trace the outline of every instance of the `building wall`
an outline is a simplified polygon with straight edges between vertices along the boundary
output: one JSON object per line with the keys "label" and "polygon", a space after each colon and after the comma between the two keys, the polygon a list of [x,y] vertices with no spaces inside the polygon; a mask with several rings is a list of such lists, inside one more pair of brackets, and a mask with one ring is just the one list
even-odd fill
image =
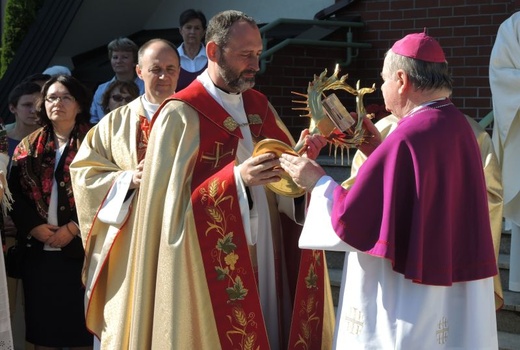
{"label": "building wall", "polygon": [[334,0],[287,0],[283,1],[277,0],[248,1],[238,0],[214,1],[202,0],[179,0],[175,1],[167,0],[162,1],[147,21],[144,29],[159,29],[170,28],[179,26],[178,20],[180,13],[186,9],[191,8],[202,10],[208,19],[220,11],[232,9],[242,11],[254,17],[258,23],[268,23],[280,18],[295,18],[312,19],[317,12],[325,8],[334,4]]}
{"label": "building wall", "polygon": [[[66,33],[49,65],[65,65],[74,70],[72,58],[77,55],[102,47],[104,49],[107,43],[119,36],[129,36],[143,30],[173,30],[178,31],[179,23],[179,15],[188,8],[193,8],[202,10],[208,19],[221,10],[233,9],[243,11],[252,16],[260,23],[268,23],[279,18],[295,18],[312,19],[317,12],[334,4],[334,0],[295,0],[281,1],[277,0],[247,1],[229,0],[223,1],[195,0],[147,0],[145,7],[143,1],[139,0],[84,0],[70,27]],[[125,6],[120,6],[123,1]]]}
{"label": "building wall", "polygon": [[[502,21],[520,8],[520,0],[434,0],[430,1],[410,0],[356,0],[336,17],[339,19],[359,17],[366,27],[353,30],[354,41],[373,45],[371,49],[360,49],[350,65],[342,68],[341,74],[349,74],[348,82],[352,85],[359,79],[362,86],[370,86],[375,83],[378,90],[365,98],[366,105],[382,106],[383,101],[379,88],[381,83],[380,72],[385,51],[398,39],[409,33],[422,31],[426,27],[429,34],[437,38],[445,50],[454,80],[453,100],[465,113],[479,120],[491,112],[491,103],[488,76],[489,57],[497,30]],[[115,12],[106,6],[117,6],[115,2],[105,3],[101,0],[85,1],[55,54],[53,64],[65,62],[75,55],[106,45],[115,36],[132,34],[142,29],[178,28],[178,13],[189,6],[201,9],[210,17],[218,11],[229,8],[236,8],[250,14],[260,23],[268,23],[280,18],[312,19],[316,12],[333,4],[333,0],[298,0],[258,2],[240,2],[233,0],[217,3],[204,0],[187,1],[151,0],[147,7],[140,9],[142,3],[137,0],[128,0],[125,7],[117,15],[125,21],[113,21],[111,16]],[[308,125],[308,120],[299,117],[300,112],[292,109],[297,106],[292,100],[299,99],[292,91],[303,93],[314,74],[320,74],[325,68],[332,72],[336,63],[346,61],[346,49],[305,46],[287,46],[273,56],[264,73],[258,76],[257,88],[265,93],[295,134]],[[354,110],[354,98],[346,93],[339,95],[349,110]],[[332,40],[345,40],[345,33],[337,33]]]}
{"label": "building wall", "polygon": [[[443,47],[454,79],[453,102],[465,113],[479,120],[484,117],[492,110],[488,77],[489,58],[499,25],[514,12],[520,9],[520,1],[495,0],[491,2],[487,0],[438,0],[434,1],[406,0],[374,0],[370,1],[355,1],[341,16],[359,15],[366,26],[362,29],[354,31],[354,41],[372,44],[372,49],[360,49],[359,54],[348,67],[342,68],[341,74],[349,73],[347,81],[354,87],[357,80],[361,80],[361,86],[371,86],[374,82],[379,90],[365,97],[365,105],[383,105],[383,100],[380,90],[381,81],[380,74],[385,53],[395,41],[412,32],[421,32],[426,28],[429,35],[435,37]],[[291,101],[298,98],[291,91],[305,93],[308,82],[313,79],[313,74],[320,74],[326,67],[330,75],[337,61],[345,61],[345,50],[319,47],[288,46],[272,57],[273,61],[267,65],[265,73],[257,78],[257,88],[266,93],[295,135],[304,127],[308,126],[308,120],[299,117],[299,112],[292,109],[296,105]],[[340,97],[349,110],[354,110],[354,98],[347,94]]]}

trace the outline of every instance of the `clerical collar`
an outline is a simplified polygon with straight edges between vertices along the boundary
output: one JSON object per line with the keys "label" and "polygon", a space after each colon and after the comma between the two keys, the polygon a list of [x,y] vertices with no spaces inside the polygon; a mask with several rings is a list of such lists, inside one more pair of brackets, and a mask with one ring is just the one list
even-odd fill
{"label": "clerical collar", "polygon": [[[242,93],[236,94],[230,94],[226,92],[214,85],[210,77],[207,69],[196,78],[205,88],[212,97],[222,106],[226,109],[224,105],[223,99],[227,100],[231,99],[233,101],[237,99],[241,100]],[[230,113],[230,111],[227,112]]]}
{"label": "clerical collar", "polygon": [[161,104],[154,104],[150,102],[147,100],[145,95],[143,93],[142,98],[142,102],[147,120],[150,121],[152,117],[158,109],[160,105]]}
{"label": "clerical collar", "polygon": [[434,104],[438,102],[443,101],[448,99],[447,97],[443,97],[441,98],[432,100],[425,102],[418,106],[417,106],[407,113],[403,118],[405,118],[414,115],[420,110],[424,108]]}
{"label": "clerical collar", "polygon": [[213,85],[219,90],[222,92],[223,92],[229,95],[239,95],[240,93],[241,92],[236,93],[238,92],[231,92],[224,89],[218,86],[212,81]]}

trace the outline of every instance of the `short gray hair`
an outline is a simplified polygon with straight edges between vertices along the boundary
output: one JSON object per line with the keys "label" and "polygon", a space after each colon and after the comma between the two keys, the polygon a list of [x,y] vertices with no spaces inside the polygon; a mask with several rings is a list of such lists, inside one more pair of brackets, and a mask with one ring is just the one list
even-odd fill
{"label": "short gray hair", "polygon": [[447,61],[439,63],[435,62],[428,62],[421,60],[411,58],[394,53],[392,50],[388,50],[385,55],[387,59],[386,64],[387,62],[388,73],[393,76],[397,70],[401,69],[406,72],[412,84],[417,90],[447,89],[452,92],[453,86],[452,78],[449,73]]}
{"label": "short gray hair", "polygon": [[206,31],[205,42],[207,43],[211,41],[215,42],[221,48],[225,47],[228,42],[229,36],[229,31],[233,24],[239,21],[244,21],[250,24],[251,26],[258,27],[256,21],[251,17],[242,12],[234,10],[229,10],[218,13],[210,20]]}
{"label": "short gray hair", "polygon": [[113,52],[116,51],[131,52],[133,56],[134,62],[138,63],[137,62],[137,53],[139,48],[138,47],[131,39],[124,37],[120,37],[111,41],[107,46],[109,59],[113,58],[112,57]]}

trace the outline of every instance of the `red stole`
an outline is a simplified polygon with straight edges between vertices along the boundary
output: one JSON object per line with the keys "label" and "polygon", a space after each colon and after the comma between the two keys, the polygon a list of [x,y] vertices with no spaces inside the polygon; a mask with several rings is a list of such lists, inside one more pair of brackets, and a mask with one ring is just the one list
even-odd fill
{"label": "red stole", "polygon": [[137,131],[137,136],[136,134],[137,140],[136,144],[137,146],[137,159],[138,163],[144,159],[148,145],[149,137],[151,130],[151,124],[145,116],[139,116],[139,127]]}
{"label": "red stole", "polygon": [[[269,349],[269,342],[262,313],[256,280],[243,227],[233,172],[238,144],[242,135],[239,127],[232,129],[226,121],[230,116],[207,92],[200,82],[196,81],[189,87],[176,94],[171,98],[184,101],[199,112],[200,130],[200,143],[199,152],[193,174],[191,198],[205,272],[222,349]],[[300,274],[298,279],[293,319],[291,324],[290,349],[319,348],[321,343],[323,313],[325,260],[322,253],[304,249],[301,255]],[[254,138],[274,138],[290,144],[290,138],[278,126],[265,96],[254,90],[247,90],[243,95],[246,115],[261,118],[262,123],[249,125]]]}

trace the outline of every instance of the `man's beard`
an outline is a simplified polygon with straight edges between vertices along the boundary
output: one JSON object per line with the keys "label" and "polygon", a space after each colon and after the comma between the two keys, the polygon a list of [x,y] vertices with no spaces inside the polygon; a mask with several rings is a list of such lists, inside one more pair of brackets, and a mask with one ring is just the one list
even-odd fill
{"label": "man's beard", "polygon": [[255,77],[245,78],[241,75],[246,74],[256,74],[256,71],[252,70],[247,70],[237,73],[228,65],[222,52],[218,64],[220,68],[220,74],[222,78],[228,86],[232,92],[243,92],[249,89],[254,87],[255,83]]}

